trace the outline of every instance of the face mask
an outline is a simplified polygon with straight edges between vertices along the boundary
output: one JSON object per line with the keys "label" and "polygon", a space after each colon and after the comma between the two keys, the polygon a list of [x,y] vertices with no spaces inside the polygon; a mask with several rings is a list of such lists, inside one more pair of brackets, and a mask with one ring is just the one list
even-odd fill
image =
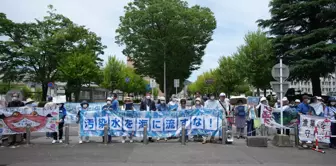
{"label": "face mask", "polygon": [[107,101],[107,104],[110,105],[111,103],[111,101]]}
{"label": "face mask", "polygon": [[336,106],[336,102],[331,102],[330,104],[334,106],[335,104]]}
{"label": "face mask", "polygon": [[18,97],[12,97],[13,102],[14,101],[17,101],[18,99]]}
{"label": "face mask", "polygon": [[210,99],[213,100],[216,98],[213,96],[211,96]]}
{"label": "face mask", "polygon": [[307,100],[307,103],[310,103],[310,100]]}
{"label": "face mask", "polygon": [[261,103],[265,105],[266,103],[266,101],[262,101]]}
{"label": "face mask", "polygon": [[199,105],[200,103],[200,101],[196,101],[196,104]]}
{"label": "face mask", "polygon": [[87,104],[83,104],[83,108],[87,109],[86,108],[89,106]]}
{"label": "face mask", "polygon": [[150,99],[151,97],[150,96],[146,96],[146,99]]}

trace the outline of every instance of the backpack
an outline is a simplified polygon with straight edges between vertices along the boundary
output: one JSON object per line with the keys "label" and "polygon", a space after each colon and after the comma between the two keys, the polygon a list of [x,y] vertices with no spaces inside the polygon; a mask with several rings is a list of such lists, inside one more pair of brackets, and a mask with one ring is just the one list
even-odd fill
{"label": "backpack", "polygon": [[246,115],[245,108],[244,106],[238,106],[237,108],[238,114],[238,116],[243,117],[247,116]]}

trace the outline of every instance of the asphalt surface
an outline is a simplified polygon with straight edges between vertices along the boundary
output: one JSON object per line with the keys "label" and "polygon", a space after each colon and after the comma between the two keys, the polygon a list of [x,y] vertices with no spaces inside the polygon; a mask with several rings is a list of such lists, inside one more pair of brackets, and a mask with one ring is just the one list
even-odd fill
{"label": "asphalt surface", "polygon": [[91,143],[78,144],[77,130],[76,126],[72,126],[70,134],[70,145],[60,144],[51,144],[51,139],[46,139],[44,133],[33,133],[32,144],[28,146],[22,145],[14,149],[4,147],[0,148],[0,166],[81,166],[129,166],[133,165],[142,166],[156,165],[161,166],[172,166],[176,165],[195,166],[201,165],[216,166],[222,165],[233,166],[247,165],[252,166],[260,165],[275,166],[318,166],[322,165],[327,166],[335,165],[336,150],[326,149],[325,155],[308,149],[302,150],[295,148],[281,148],[270,145],[266,148],[247,147],[245,141],[241,139],[235,141],[233,145],[209,144],[203,145],[197,142],[188,142],[186,146],[182,145],[175,140],[163,141],[152,143],[145,145],[138,140],[133,143],[126,142],[125,144],[120,143],[120,138],[113,138],[113,143],[108,145],[101,144],[101,138],[91,138]]}

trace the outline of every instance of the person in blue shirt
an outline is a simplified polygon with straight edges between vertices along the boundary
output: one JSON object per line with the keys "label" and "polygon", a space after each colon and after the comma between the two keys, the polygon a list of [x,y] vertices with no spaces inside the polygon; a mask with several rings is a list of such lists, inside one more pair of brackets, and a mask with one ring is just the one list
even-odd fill
{"label": "person in blue shirt", "polygon": [[112,110],[114,111],[118,111],[119,109],[119,102],[117,96],[117,94],[113,94],[111,106],[112,106]]}
{"label": "person in blue shirt", "polygon": [[[114,111],[115,110],[112,105],[112,104],[114,100],[112,98],[108,97],[106,100],[106,106],[105,104],[102,108],[102,114],[100,115],[105,116],[109,116],[111,115],[111,111]],[[112,136],[110,135],[108,135],[108,143],[111,143],[112,141]],[[102,140],[104,144],[104,136],[102,136]]]}
{"label": "person in blue shirt", "polygon": [[160,100],[160,104],[157,105],[157,111],[168,111],[169,110],[165,100],[165,97],[161,97],[159,98]]}
{"label": "person in blue shirt", "polygon": [[[57,104],[59,107],[59,127],[58,125],[59,135],[59,143],[62,143],[63,131],[64,121],[67,114],[66,110],[64,106],[64,103],[61,103]],[[58,134],[57,132],[54,132],[53,135],[53,139],[52,144],[56,143],[57,142],[57,138]]]}
{"label": "person in blue shirt", "polygon": [[309,96],[305,95],[301,98],[303,99],[302,103],[300,103],[297,107],[297,109],[296,109],[299,115],[313,115],[314,110],[313,109],[309,104],[310,103],[310,99]]}

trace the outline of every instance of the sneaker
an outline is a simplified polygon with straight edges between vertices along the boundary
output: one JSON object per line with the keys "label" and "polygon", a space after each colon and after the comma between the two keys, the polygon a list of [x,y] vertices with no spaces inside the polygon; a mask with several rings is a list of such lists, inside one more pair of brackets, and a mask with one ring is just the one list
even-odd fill
{"label": "sneaker", "polygon": [[157,138],[157,142],[160,141],[160,138]]}
{"label": "sneaker", "polygon": [[59,143],[63,143],[63,141],[61,140],[59,140]]}
{"label": "sneaker", "polygon": [[131,138],[130,143],[133,143],[133,140]]}
{"label": "sneaker", "polygon": [[125,143],[125,140],[122,140],[121,143]]}
{"label": "sneaker", "polygon": [[87,143],[88,143],[91,141],[89,140],[84,141]]}
{"label": "sneaker", "polygon": [[84,142],[81,140],[80,139],[79,144],[82,144]]}
{"label": "sneaker", "polygon": [[303,144],[302,146],[303,148],[307,148],[309,147],[305,144]]}
{"label": "sneaker", "polygon": [[167,142],[167,138],[165,138],[166,143]]}
{"label": "sneaker", "polygon": [[56,140],[54,140],[53,139],[52,144],[56,143]]}
{"label": "sneaker", "polygon": [[13,146],[8,147],[13,149],[17,147],[15,145],[11,145]]}

